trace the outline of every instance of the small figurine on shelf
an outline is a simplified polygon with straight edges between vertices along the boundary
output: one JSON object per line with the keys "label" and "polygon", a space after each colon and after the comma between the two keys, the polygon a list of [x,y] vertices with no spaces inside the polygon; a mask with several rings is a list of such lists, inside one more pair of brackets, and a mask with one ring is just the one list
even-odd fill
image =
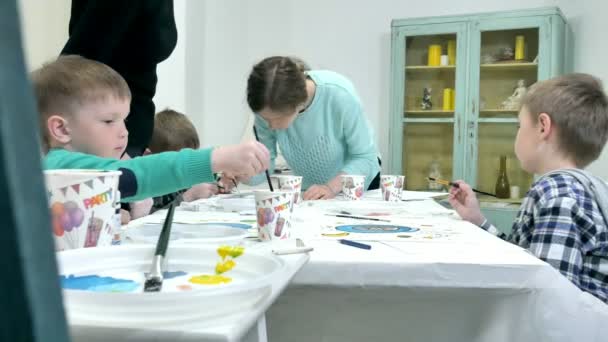
{"label": "small figurine on shelf", "polygon": [[428,110],[432,109],[431,92],[432,88],[428,87],[425,87],[423,91],[423,96],[421,104],[421,108],[424,110]]}
{"label": "small figurine on shelf", "polygon": [[519,110],[522,98],[524,97],[527,91],[524,80],[518,80],[517,87],[512,95],[504,101],[503,101],[501,105],[501,109],[508,110]]}
{"label": "small figurine on shelf", "polygon": [[[440,170],[440,166],[439,162],[435,157],[430,164],[429,167],[429,172],[428,177],[430,178],[437,179],[441,179],[443,178]],[[436,182],[432,181],[429,180],[429,186],[428,184],[429,190],[432,190],[439,191],[444,190],[444,189],[443,185]]]}
{"label": "small figurine on shelf", "polygon": [[500,50],[496,56],[497,61],[513,61],[515,56],[515,53],[512,47],[505,47]]}

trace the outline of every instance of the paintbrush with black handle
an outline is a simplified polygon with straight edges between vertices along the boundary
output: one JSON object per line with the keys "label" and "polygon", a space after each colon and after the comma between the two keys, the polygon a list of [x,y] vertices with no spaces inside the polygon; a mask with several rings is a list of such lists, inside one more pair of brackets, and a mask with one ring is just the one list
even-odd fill
{"label": "paintbrush with black handle", "polygon": [[[448,186],[452,186],[453,187],[458,188],[461,186],[457,183],[441,179],[431,178],[433,177],[427,177],[429,181]],[[494,197],[498,197],[494,194],[490,193],[471,188],[473,192]]]}
{"label": "paintbrush with black handle", "polygon": [[175,207],[175,203],[171,203],[156,245],[155,256],[154,254],[151,270],[146,277],[144,285],[144,292],[158,292],[162,289],[163,277],[163,263],[168,247],[172,224]]}
{"label": "paintbrush with black handle", "polygon": [[[273,192],[274,192],[273,185],[272,185],[270,177],[269,172],[268,170],[265,170],[265,173],[270,191]],[[254,125],[253,127],[254,135],[256,139],[256,141],[260,142],[256,127]]]}

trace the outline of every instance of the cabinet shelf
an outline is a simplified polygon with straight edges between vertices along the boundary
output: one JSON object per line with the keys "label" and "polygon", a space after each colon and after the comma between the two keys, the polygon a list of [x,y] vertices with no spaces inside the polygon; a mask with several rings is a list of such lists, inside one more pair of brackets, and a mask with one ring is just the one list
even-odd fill
{"label": "cabinet shelf", "polygon": [[479,111],[481,112],[479,113],[495,113],[512,114],[516,114],[519,112],[516,110],[496,109],[484,109]]}
{"label": "cabinet shelf", "polygon": [[506,71],[529,70],[536,70],[538,66],[538,63],[526,62],[514,62],[510,63],[499,63],[485,64],[481,64],[481,70],[492,71],[492,70],[501,71]]}
{"label": "cabinet shelf", "polygon": [[[522,168],[513,149],[518,132],[518,110],[501,110],[502,104],[513,95],[522,92],[517,90],[520,79],[527,88],[540,81],[562,74],[565,69],[564,49],[566,26],[565,19],[557,7],[534,11],[524,10],[511,12],[402,20],[391,29],[391,70],[389,143],[390,155],[387,168],[392,174],[406,174],[406,188],[410,190],[428,188],[427,176],[432,172],[440,174],[447,179],[462,179],[480,189],[495,189],[499,157],[506,156],[508,180],[511,186],[517,186],[522,195],[528,189],[534,178]],[[484,215],[499,228],[509,231],[521,199],[508,199],[480,198],[484,207]],[[437,62],[437,55],[448,55],[448,59],[457,65],[427,66],[429,61]],[[421,105],[429,90],[433,109],[422,110]],[[515,56],[523,56],[524,60],[514,61]],[[493,61],[505,58],[512,60]]]}
{"label": "cabinet shelf", "polygon": [[405,66],[407,67],[405,69],[409,72],[413,72],[444,71],[455,71],[456,68],[455,65],[441,66],[434,66],[417,65],[413,66]]}
{"label": "cabinet shelf", "polygon": [[415,109],[417,110],[407,110],[403,113],[405,114],[416,115],[422,115],[427,114],[431,115],[436,114],[434,115],[440,114],[444,114],[442,115],[449,114],[454,114],[454,111],[448,110],[419,110]]}

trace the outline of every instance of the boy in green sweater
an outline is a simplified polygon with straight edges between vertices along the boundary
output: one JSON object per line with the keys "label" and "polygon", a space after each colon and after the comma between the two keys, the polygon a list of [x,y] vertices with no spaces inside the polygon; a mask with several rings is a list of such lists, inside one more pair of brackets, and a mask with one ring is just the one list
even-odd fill
{"label": "boy in green sweater", "polygon": [[214,182],[214,173],[225,172],[238,174],[248,177],[264,171],[269,165],[269,152],[262,144],[255,142],[199,150],[185,149],[178,152],[167,152],[126,160],[120,160],[127,146],[128,134],[125,125],[130,106],[131,93],[124,79],[109,66],[78,56],[62,56],[32,73],[40,119],[41,134],[45,156],[43,164],[45,169],[98,169],[123,171],[118,185],[124,203],[171,193],[203,182]]}

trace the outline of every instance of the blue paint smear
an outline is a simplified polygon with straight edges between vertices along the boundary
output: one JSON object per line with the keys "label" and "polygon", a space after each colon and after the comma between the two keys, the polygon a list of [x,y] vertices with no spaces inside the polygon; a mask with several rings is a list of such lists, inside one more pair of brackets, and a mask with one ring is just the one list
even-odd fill
{"label": "blue paint smear", "polygon": [[340,225],[335,227],[336,230],[352,233],[373,233],[377,234],[390,233],[401,233],[414,232],[419,230],[418,228],[414,228],[405,226],[392,225],[382,224],[358,224],[354,225]]}
{"label": "blue paint smear", "polygon": [[126,279],[121,279],[109,277],[102,277],[97,275],[79,276],[70,275],[68,276],[61,276],[60,279],[62,284],[62,288],[74,290],[83,290],[97,292],[132,292],[139,288],[141,285],[134,281]]}
{"label": "blue paint smear", "polygon": [[187,275],[189,273],[182,271],[175,271],[173,272],[169,271],[165,271],[167,272],[163,272],[163,278],[165,279],[169,279]]}
{"label": "blue paint smear", "polygon": [[248,224],[241,223],[221,222],[209,222],[207,223],[203,223],[200,225],[207,226],[222,226],[236,228],[244,229],[248,229],[252,228],[252,226]]}

